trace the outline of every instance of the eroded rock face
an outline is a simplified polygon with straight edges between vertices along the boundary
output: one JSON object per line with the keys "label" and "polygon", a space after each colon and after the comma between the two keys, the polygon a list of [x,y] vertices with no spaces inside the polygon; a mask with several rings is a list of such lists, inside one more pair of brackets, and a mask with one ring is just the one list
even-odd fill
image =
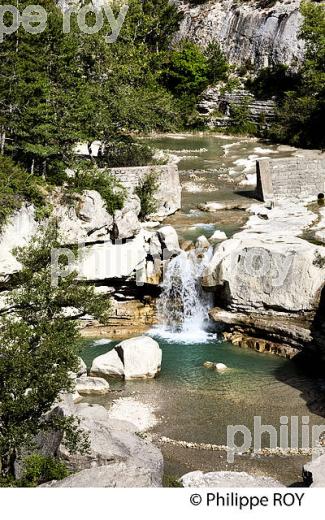
{"label": "eroded rock face", "polygon": [[275,236],[260,235],[251,233],[243,235],[239,234],[232,239],[224,242],[218,247],[203,277],[203,286],[211,288],[223,288],[223,294],[228,309],[236,311],[254,311],[270,309],[287,313],[307,312],[315,311],[318,305],[318,296],[324,283],[324,270],[317,265],[317,251],[325,255],[325,249],[317,247],[303,240],[294,237],[287,241]]}
{"label": "eroded rock face", "polygon": [[280,1],[270,3],[268,7],[261,7],[268,3],[255,1],[239,3],[234,0],[216,0],[195,6],[183,1],[176,1],[184,16],[177,39],[188,38],[203,46],[216,38],[231,64],[242,66],[250,63],[257,69],[280,63],[294,66],[302,61],[304,53],[304,42],[298,38],[302,17],[299,11],[301,0],[289,0],[285,3]]}
{"label": "eroded rock face", "polygon": [[253,348],[257,351],[275,353],[291,358],[304,347],[313,347],[320,331],[321,300],[325,284],[325,248],[314,244],[300,238],[305,228],[311,226],[318,217],[302,204],[284,202],[272,208],[261,204],[252,205],[249,210],[252,214],[243,230],[227,240],[216,246],[213,258],[203,274],[202,283],[205,288],[215,292],[218,306],[210,311],[210,317],[225,330],[230,332],[228,339],[239,346]]}
{"label": "eroded rock face", "polygon": [[111,351],[94,359],[91,369],[91,375],[108,376],[116,376],[125,378],[126,380],[139,379],[148,379],[153,378],[160,372],[162,357],[162,352],[157,342],[151,338],[146,336],[141,336],[136,338],[132,338],[121,342]]}

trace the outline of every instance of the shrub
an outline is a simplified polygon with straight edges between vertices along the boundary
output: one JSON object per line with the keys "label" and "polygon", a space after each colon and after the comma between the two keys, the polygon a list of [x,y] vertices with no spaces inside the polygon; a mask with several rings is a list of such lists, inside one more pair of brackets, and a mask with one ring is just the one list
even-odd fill
{"label": "shrub", "polygon": [[207,59],[199,47],[192,42],[185,40],[180,43],[179,48],[171,52],[167,66],[163,74],[164,81],[168,88],[173,91],[176,95],[197,95],[203,91],[209,84],[208,74],[209,68]]}
{"label": "shrub", "polygon": [[257,130],[255,125],[250,119],[249,105],[248,101],[244,101],[241,105],[230,105],[230,115],[232,122],[232,124],[229,131],[234,134],[255,134]]}
{"label": "shrub", "polygon": [[153,157],[153,153],[150,147],[144,144],[138,143],[128,136],[122,136],[119,138],[111,141],[105,144],[105,147],[103,155],[98,161],[98,165],[107,165],[110,167],[121,167],[144,166],[151,162]]}
{"label": "shrub", "polygon": [[221,49],[220,44],[216,41],[212,41],[208,46],[205,52],[205,55],[207,59],[208,67],[208,78],[211,83],[216,83],[227,79],[229,69],[229,65],[227,60],[224,54]]}
{"label": "shrub", "polygon": [[84,164],[81,167],[77,168],[75,177],[69,179],[68,184],[68,194],[72,195],[74,192],[81,193],[86,190],[93,190],[99,192],[106,204],[107,211],[113,215],[115,211],[123,208],[126,197],[126,191],[122,184],[107,170],[99,170],[96,166],[91,169],[86,169]]}
{"label": "shrub", "polygon": [[16,164],[8,157],[0,156],[0,198],[1,202],[0,209],[0,229],[13,212],[20,209],[24,201],[34,204],[36,208],[41,209],[45,204],[45,193],[42,179],[35,177]]}
{"label": "shrub", "polygon": [[154,196],[157,191],[159,187],[159,183],[158,178],[156,172],[151,172],[141,181],[135,190],[136,196],[137,194],[141,202],[141,211],[139,216],[142,221],[149,215],[155,212],[157,208],[157,203]]}
{"label": "shrub", "polygon": [[24,468],[22,478],[15,484],[21,487],[35,487],[41,484],[54,480],[61,480],[68,476],[69,472],[65,464],[61,461],[55,458],[38,454],[32,454],[24,459]]}

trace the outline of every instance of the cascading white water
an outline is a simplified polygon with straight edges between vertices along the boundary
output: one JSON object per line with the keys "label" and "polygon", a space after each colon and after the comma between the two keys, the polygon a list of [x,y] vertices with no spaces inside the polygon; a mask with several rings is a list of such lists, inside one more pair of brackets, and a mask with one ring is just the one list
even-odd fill
{"label": "cascading white water", "polygon": [[171,260],[168,264],[162,285],[162,293],[158,301],[158,314],[159,326],[157,331],[159,335],[169,338],[175,338],[175,335],[179,336],[179,339],[192,341],[201,340],[206,336],[204,325],[208,317],[208,310],[212,307],[211,295],[203,291],[201,286],[200,279],[212,256],[212,247],[208,251],[194,250],[187,252],[182,251],[179,255]]}

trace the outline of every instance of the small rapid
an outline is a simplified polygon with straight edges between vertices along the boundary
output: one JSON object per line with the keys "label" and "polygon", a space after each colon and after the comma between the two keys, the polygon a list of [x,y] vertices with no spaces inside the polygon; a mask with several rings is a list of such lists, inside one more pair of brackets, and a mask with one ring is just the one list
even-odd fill
{"label": "small rapid", "polygon": [[209,332],[207,331],[208,319],[208,311],[212,306],[212,295],[203,290],[201,284],[201,278],[204,271],[212,258],[213,248],[207,250],[197,249],[186,252],[182,251],[179,255],[171,260],[168,264],[162,285],[162,292],[157,304],[158,318],[159,325],[154,330],[154,334],[169,340],[194,343],[201,342],[209,338]]}

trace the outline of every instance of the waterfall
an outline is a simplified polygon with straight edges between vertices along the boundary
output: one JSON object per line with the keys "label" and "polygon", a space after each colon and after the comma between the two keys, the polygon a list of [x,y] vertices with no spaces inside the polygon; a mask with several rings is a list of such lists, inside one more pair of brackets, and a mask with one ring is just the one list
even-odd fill
{"label": "waterfall", "polygon": [[208,318],[208,311],[212,304],[210,294],[204,292],[201,286],[200,279],[212,256],[212,247],[208,251],[199,249],[194,250],[187,252],[182,251],[179,255],[171,260],[168,264],[162,285],[162,292],[157,305],[159,325],[157,333],[165,338],[174,338],[176,334],[180,340],[189,341],[201,341],[207,334],[203,327]]}

